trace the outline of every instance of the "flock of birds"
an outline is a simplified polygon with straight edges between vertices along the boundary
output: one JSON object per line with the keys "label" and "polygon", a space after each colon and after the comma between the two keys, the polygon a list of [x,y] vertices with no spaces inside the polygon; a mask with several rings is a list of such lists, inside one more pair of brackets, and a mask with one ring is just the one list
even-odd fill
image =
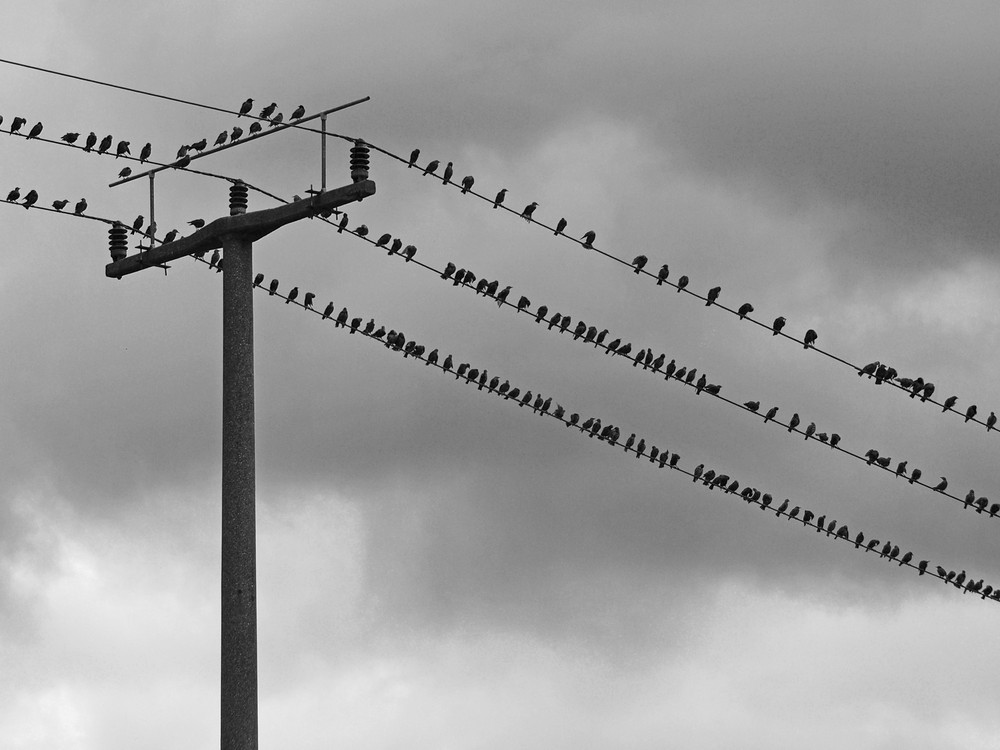
{"label": "flock of birds", "polygon": [[[876,362],[859,369],[859,375],[868,374],[873,375],[881,367],[882,376],[876,379],[876,383],[888,382],[921,395],[921,401],[927,401],[934,392],[934,385],[919,378],[901,378],[893,369]],[[657,285],[669,284],[678,292],[687,289],[690,282],[688,276],[682,275],[674,282],[669,280],[670,270],[668,264],[663,264],[655,274],[645,270],[648,260],[646,255],[637,255],[630,264],[636,274],[644,273],[655,278]],[[539,202],[533,201],[526,205],[519,215],[525,220],[553,230],[555,234],[575,238],[564,234],[569,222],[561,217],[553,229],[533,218]],[[443,183],[461,187],[462,194],[470,192],[475,182],[474,176],[468,175],[456,182],[452,180],[455,173],[453,162],[448,161],[440,177]],[[401,161],[406,161],[409,167],[421,169],[417,162],[420,156],[420,148],[413,149],[408,160],[383,149],[373,147]],[[706,306],[716,305],[722,291],[721,287],[717,286],[710,289],[704,296],[688,291],[705,300]],[[802,343],[804,348],[815,348],[819,334],[813,329],[808,329],[801,340],[790,337]],[[595,249],[596,232],[589,230],[578,239],[586,249]],[[786,317],[778,316],[769,326],[773,335],[782,334],[787,322]],[[755,310],[750,302],[744,302],[736,310],[730,310],[742,320]],[[422,174],[436,177],[441,160],[431,160],[422,169]],[[507,189],[503,187],[492,200],[493,209],[499,208],[506,201]],[[943,411],[953,411],[958,399],[955,395],[943,401]],[[973,420],[978,412],[977,405],[970,405],[964,413],[966,422]],[[988,432],[995,428],[997,417],[993,411],[984,423]],[[490,202],[489,197],[472,191],[474,195]],[[600,251],[606,255],[625,264],[624,260]],[[516,214],[516,209],[507,209]]]}
{"label": "flock of birds", "polygon": [[[852,542],[855,548],[877,553],[880,558],[917,569],[919,576],[929,572],[966,593],[977,594],[1000,602],[1000,589],[985,583],[983,579],[972,580],[965,571],[949,571],[939,565],[931,570],[928,559],[915,562],[911,551],[902,551],[898,545],[875,538],[868,539],[862,531],[852,536],[847,526],[823,514],[819,515],[786,499],[777,504],[771,494],[752,486],[741,487],[740,481],[728,474],[700,464],[690,471],[680,467],[680,454],[657,446],[632,432],[623,441],[621,428],[597,416],[584,417],[577,413],[570,413],[552,397],[521,388],[468,362],[456,362],[452,354],[444,354],[435,347],[428,352],[426,346],[406,337],[404,332],[378,325],[374,318],[353,317],[345,306],[338,311],[331,300],[321,312],[315,305],[315,293],[306,291],[299,303],[300,289],[294,286],[286,295],[279,294],[279,279],[272,279],[265,288],[270,296],[280,296],[288,304],[293,302],[334,322],[336,327],[380,341],[387,348],[436,368],[483,391],[517,403],[519,407],[529,406],[533,413],[552,417],[588,436],[623,450],[660,468],[678,469],[709,490],[719,489],[725,494],[737,494],[749,504],[756,505],[763,511],[773,510],[776,516],[797,521],[827,536]],[[254,280],[254,287],[264,288],[265,275],[258,273]]]}

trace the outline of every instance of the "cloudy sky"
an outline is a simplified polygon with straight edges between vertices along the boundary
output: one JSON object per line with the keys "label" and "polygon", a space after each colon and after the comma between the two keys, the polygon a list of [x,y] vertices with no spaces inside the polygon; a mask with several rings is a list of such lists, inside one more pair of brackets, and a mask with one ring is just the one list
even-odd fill
{"label": "cloudy sky", "polygon": [[[260,746],[383,748],[998,748],[998,605],[826,537],[497,398],[262,293],[255,297]],[[718,285],[728,307],[749,301],[762,322],[784,315],[790,336],[816,329],[820,347],[856,364],[878,359],[987,414],[997,408],[1000,150],[997,136],[1000,14],[993,3],[715,2],[400,3],[259,2],[72,3],[43,0],[6,9],[0,47],[6,59],[234,110],[245,98],[313,112],[368,95],[372,101],[331,117],[330,128],[402,155],[450,162],[490,197],[503,186],[513,209],[538,201],[535,218],[550,225],[565,216],[571,238],[594,229],[599,249],[628,260],[641,253],[701,294]],[[0,748],[97,750],[218,747],[221,400],[221,276],[190,260],[110,281],[106,225],[3,204],[0,264],[0,478]],[[997,519],[963,510],[961,504],[555,333],[317,221],[302,221],[255,243],[255,270],[424,344],[678,454],[686,471],[701,463],[932,562],[998,585]],[[995,432],[857,376],[847,367],[655,281],[375,152],[370,169],[378,195],[348,209],[351,224],[399,237],[434,269],[454,262],[549,307],[701,371],[737,404],[752,399],[836,433],[855,454],[873,447],[956,493],[999,498]],[[18,115],[53,139],[68,131],[111,133],[167,162],[179,146],[233,127],[235,117],[0,63],[2,130]],[[37,189],[40,205],[87,197],[90,214],[129,222],[149,209],[145,181],[109,189],[123,161],[0,133],[2,191]],[[319,182],[319,136],[290,130],[196,163],[289,198]],[[227,182],[176,172],[157,177],[156,216],[160,231],[227,213]],[[349,183],[347,147],[331,142],[330,185]],[[278,204],[252,192],[251,210]]]}

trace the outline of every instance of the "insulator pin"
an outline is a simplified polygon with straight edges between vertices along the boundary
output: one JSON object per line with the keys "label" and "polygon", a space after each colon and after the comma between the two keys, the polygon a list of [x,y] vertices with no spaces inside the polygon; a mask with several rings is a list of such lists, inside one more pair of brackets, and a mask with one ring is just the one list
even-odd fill
{"label": "insulator pin", "polygon": [[351,149],[351,156],[350,160],[351,170],[351,177],[354,182],[359,182],[367,180],[369,175],[369,160],[370,152],[369,147],[360,139],[355,141],[355,145]]}
{"label": "insulator pin", "polygon": [[246,214],[248,203],[248,189],[246,184],[240,181],[236,181],[230,188],[230,216]]}
{"label": "insulator pin", "polygon": [[109,230],[109,245],[112,262],[122,260],[127,256],[128,248],[128,231],[124,225],[119,222],[115,222]]}

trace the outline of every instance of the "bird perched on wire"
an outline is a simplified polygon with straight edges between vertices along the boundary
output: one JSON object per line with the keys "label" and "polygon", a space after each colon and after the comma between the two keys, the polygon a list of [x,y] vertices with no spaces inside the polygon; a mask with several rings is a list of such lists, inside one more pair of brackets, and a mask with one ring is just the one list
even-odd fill
{"label": "bird perched on wire", "polygon": [[530,307],[530,301],[527,297],[522,295],[518,301],[516,308],[516,312],[520,312]]}
{"label": "bird perched on wire", "polygon": [[948,483],[946,478],[942,476],[940,481],[932,490],[939,492],[943,492],[947,489]]}
{"label": "bird perched on wire", "polygon": [[254,279],[253,284],[254,287],[258,287],[262,284],[265,277],[263,273],[257,273]]}
{"label": "bird perched on wire", "polygon": [[139,232],[144,222],[144,217],[140,214],[135,220],[132,225],[131,229],[133,234]]}
{"label": "bird perched on wire", "polygon": [[788,428],[788,432],[792,432],[799,425],[800,421],[799,415],[797,413],[793,413],[793,415],[789,422]]}
{"label": "bird perched on wire", "polygon": [[423,171],[422,175],[425,176],[429,174],[433,174],[438,167],[440,163],[438,160],[433,160],[428,163]]}
{"label": "bird perched on wire", "polygon": [[977,408],[976,405],[970,405],[967,410],[965,414],[965,422],[967,422],[971,419],[974,418],[977,412]]}
{"label": "bird perched on wire", "polygon": [[38,195],[36,191],[32,189],[24,196],[23,204],[26,209],[31,207],[38,199]]}
{"label": "bird perched on wire", "polygon": [[130,142],[122,140],[117,144],[116,151],[116,159],[124,155],[130,155]]}
{"label": "bird perched on wire", "polygon": [[805,431],[805,439],[807,440],[814,435],[816,430],[816,426],[814,422],[810,422]]}
{"label": "bird perched on wire", "polygon": [[304,105],[299,104],[293,111],[290,116],[291,120],[301,119],[305,114],[305,109]]}
{"label": "bird perched on wire", "polygon": [[77,215],[82,215],[88,206],[86,199],[81,198],[79,202],[75,205],[74,212]]}
{"label": "bird perched on wire", "polygon": [[463,177],[461,182],[462,186],[461,194],[467,193],[472,187],[474,183],[474,177],[470,175]]}
{"label": "bird perched on wire", "polygon": [[241,138],[244,132],[242,128],[238,126],[234,126],[230,134],[230,143],[234,142]]}
{"label": "bird perched on wire", "polygon": [[7,202],[13,202],[17,201],[20,197],[20,193],[19,186],[17,186],[9,192],[6,198]]}
{"label": "bird perched on wire", "polygon": [[85,143],[84,151],[89,152],[93,149],[97,142],[97,137],[95,132],[91,131],[87,137]]}
{"label": "bird perched on wire", "polygon": [[507,188],[503,188],[497,193],[493,203],[493,208],[497,209],[499,205],[503,203],[507,192]]}
{"label": "bird perched on wire", "polygon": [[221,253],[219,249],[215,249],[210,259],[209,263],[210,267],[216,267],[220,262]]}
{"label": "bird perched on wire", "polygon": [[179,169],[184,169],[189,165],[191,161],[191,157],[189,154],[185,154],[184,156],[170,165],[174,168]]}
{"label": "bird perched on wire", "polygon": [[450,160],[447,164],[443,173],[442,180],[443,185],[447,185],[450,181],[454,173],[453,164]]}
{"label": "bird perched on wire", "polygon": [[498,292],[496,296],[498,307],[502,307],[505,301],[511,290],[511,286],[507,286]]}
{"label": "bird perched on wire", "polygon": [[706,306],[710,306],[716,301],[719,296],[721,292],[721,287],[717,286],[718,287],[714,287],[708,291],[706,302]]}
{"label": "bird perched on wire", "polygon": [[993,430],[997,422],[997,417],[995,412],[991,411],[986,421],[987,431]]}
{"label": "bird perched on wire", "polygon": [[255,121],[250,124],[249,130],[249,134],[252,135],[259,133],[262,129],[262,125],[259,121]]}
{"label": "bird perched on wire", "polygon": [[215,140],[213,145],[218,146],[225,144],[228,138],[228,131],[222,131]]}
{"label": "bird perched on wire", "polygon": [[596,238],[596,231],[590,230],[580,237],[584,241],[583,246],[588,249],[593,249],[593,243]]}
{"label": "bird perched on wire", "polygon": [[638,275],[642,270],[648,261],[648,258],[644,255],[639,255],[634,258],[632,262],[634,273]]}
{"label": "bird perched on wire", "polygon": [[420,154],[420,148],[416,148],[411,152],[408,164],[408,168],[412,168],[415,164]]}
{"label": "bird perched on wire", "polygon": [[26,122],[26,119],[22,117],[17,116],[11,121],[10,132],[12,134],[17,133],[20,129]]}
{"label": "bird perched on wire", "polygon": [[81,134],[77,132],[68,132],[59,139],[69,144],[74,144]]}
{"label": "bird perched on wire", "polygon": [[773,335],[778,335],[786,323],[786,319],[780,316],[775,319],[772,325],[772,329]]}
{"label": "bird perched on wire", "polygon": [[243,103],[240,108],[238,115],[238,117],[244,116],[249,114],[253,106],[253,98],[247,98]]}
{"label": "bird perched on wire", "polygon": [[101,141],[98,147],[98,153],[103,154],[107,152],[112,145],[113,141],[113,136],[109,134],[104,137]]}
{"label": "bird perched on wire", "polygon": [[291,302],[297,298],[299,291],[298,287],[296,286],[290,290],[285,300],[286,305]]}
{"label": "bird perched on wire", "polygon": [[[376,242],[376,247],[383,247],[387,245],[392,238],[392,235],[388,233],[383,233]],[[393,254],[390,250],[389,255]]]}
{"label": "bird perched on wire", "polygon": [[131,175],[132,171],[131,167],[125,167],[118,174],[119,178],[125,178]]}
{"label": "bird perched on wire", "polygon": [[68,204],[68,200],[64,199],[53,201],[52,206],[56,211],[62,211],[66,206]]}
{"label": "bird perched on wire", "polygon": [[812,329],[808,329],[805,335],[803,343],[805,349],[815,345],[818,335],[816,331]]}
{"label": "bird perched on wire", "polygon": [[533,213],[538,206],[538,202],[531,202],[524,208],[520,215],[524,220],[529,222],[532,221],[532,217]]}
{"label": "bird perched on wire", "polygon": [[678,280],[676,287],[676,290],[678,293],[684,289],[689,283],[689,279],[686,275],[682,275]]}
{"label": "bird perched on wire", "polygon": [[369,229],[365,224],[361,224],[354,229],[354,233],[361,237],[365,237],[369,233]]}
{"label": "bird perched on wire", "polygon": [[749,303],[743,303],[738,310],[738,315],[741,320],[745,318],[748,314],[754,311],[754,307]]}
{"label": "bird perched on wire", "polygon": [[283,119],[283,113],[278,113],[270,122],[269,127],[277,127],[282,123]]}
{"label": "bird perched on wire", "polygon": [[403,253],[408,263],[415,255],[417,249],[414,245],[408,245],[403,249]]}
{"label": "bird perched on wire", "polygon": [[36,138],[42,132],[43,126],[41,122],[37,122],[32,128],[27,136],[27,140],[28,139]]}
{"label": "bird perched on wire", "polygon": [[669,268],[667,264],[663,264],[659,270],[657,274],[657,285],[662,285],[669,275]]}
{"label": "bird perched on wire", "polygon": [[[279,281],[275,278],[270,282],[269,287],[269,296],[273,296],[277,291],[279,285]],[[332,302],[331,304],[331,312],[332,310]]]}

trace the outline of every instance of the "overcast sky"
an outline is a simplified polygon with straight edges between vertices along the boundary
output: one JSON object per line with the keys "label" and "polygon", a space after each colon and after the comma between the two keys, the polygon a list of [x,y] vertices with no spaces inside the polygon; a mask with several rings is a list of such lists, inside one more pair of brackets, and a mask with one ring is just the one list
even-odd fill
{"label": "overcast sky", "polygon": [[[998,606],[699,484],[493,396],[259,292],[255,297],[260,746],[382,748],[897,748],[970,750],[1000,747]],[[597,247],[627,261],[641,253],[701,294],[718,285],[726,306],[750,302],[762,322],[784,315],[790,336],[818,331],[818,346],[856,364],[879,360],[986,414],[1000,407],[998,308],[1000,11],[991,3],[816,2],[428,3],[39,2],[8,7],[0,39],[3,58],[224,108],[275,103],[286,118],[299,103],[310,113],[368,95],[372,101],[330,117],[330,128],[395,153],[448,162],[487,196],[507,188],[506,204],[551,225],[565,216],[572,239],[595,230]],[[221,275],[187,259],[115,281],[106,278],[107,225],[3,204],[0,275],[0,674],[0,748],[27,749],[217,748],[219,739],[221,367]],[[700,463],[915,555],[998,586],[997,519],[963,509],[961,504],[552,331],[318,221],[301,221],[255,243],[254,270],[384,326],[441,352],[676,453],[688,472]],[[403,239],[434,269],[453,262],[548,307],[703,372],[729,398],[796,413],[860,455],[872,447],[956,493],[1000,498],[995,459],[1000,434],[853,373],[848,367],[670,288],[373,151],[374,197],[347,208],[351,224]],[[0,63],[2,131],[19,115],[54,140],[67,131],[110,133],[169,162],[179,147],[232,128],[236,117]],[[0,133],[1,192],[37,190],[40,206],[87,197],[89,214],[129,222],[150,208],[145,180],[109,189],[124,161]],[[290,130],[194,164],[288,198],[320,183],[320,137]],[[158,232],[227,214],[227,182],[171,171],[155,180]],[[350,182],[346,143],[330,141],[330,186]],[[278,204],[251,192],[251,211]]]}

